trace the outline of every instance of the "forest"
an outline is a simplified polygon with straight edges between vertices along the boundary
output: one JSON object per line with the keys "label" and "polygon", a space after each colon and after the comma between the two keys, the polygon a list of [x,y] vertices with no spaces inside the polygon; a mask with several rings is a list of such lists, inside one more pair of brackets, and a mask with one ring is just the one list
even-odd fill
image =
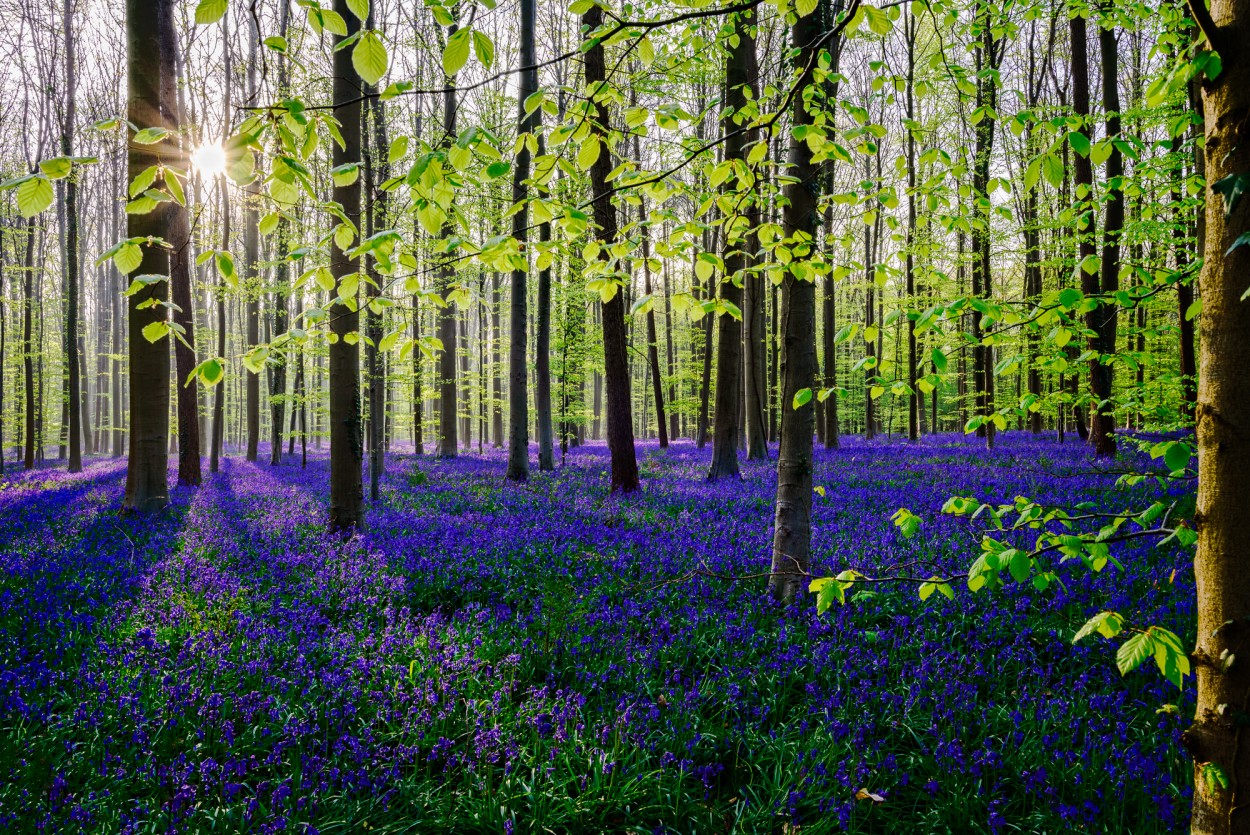
{"label": "forest", "polygon": [[1250,833],[1250,516],[1250,291],[1250,0],[0,0],[0,830],[18,832],[776,833]]}

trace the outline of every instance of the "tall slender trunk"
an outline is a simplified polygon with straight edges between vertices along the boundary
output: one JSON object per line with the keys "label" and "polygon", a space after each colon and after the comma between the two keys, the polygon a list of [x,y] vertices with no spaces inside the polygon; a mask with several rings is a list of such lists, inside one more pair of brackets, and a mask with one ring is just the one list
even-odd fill
{"label": "tall slender trunk", "polygon": [[[793,600],[810,571],[814,404],[810,401],[795,408],[795,394],[814,387],[817,368],[815,345],[815,282],[801,279],[788,269],[782,283],[783,305],[781,334],[784,345],[781,398],[782,414],[770,590],[774,600],[787,603]],[[812,258],[818,223],[816,193],[809,185],[818,173],[807,143],[790,135],[787,174],[793,178],[784,188],[783,237],[796,260]],[[801,69],[797,82],[799,94],[794,97],[792,125],[811,125],[813,120],[803,89],[810,84],[823,34],[820,14],[798,17],[791,34],[796,63]]]}
{"label": "tall slender trunk", "polygon": [[[915,132],[912,128],[915,118],[915,51],[917,32],[917,21],[909,9],[904,22],[904,30],[907,47],[906,104],[907,204],[907,222],[905,266],[906,280],[907,307],[912,308],[916,300],[915,272],[916,206],[916,169]],[[915,442],[920,436],[920,416],[923,406],[921,395],[917,393],[918,371],[916,327],[916,318],[907,316],[908,407],[908,439]]]}
{"label": "tall slender trunk", "polygon": [[[358,291],[347,293],[344,280],[356,272],[356,266],[336,241],[331,248],[331,268],[339,297],[329,308],[332,340],[329,346],[330,434],[330,528],[340,532],[364,526],[362,475],[362,444],[358,341],[344,338],[359,331]],[[353,67],[349,49],[334,52],[333,96],[336,118],[340,121],[343,146],[335,144],[332,149],[333,166],[361,160],[361,104],[362,85]],[[334,185],[333,198],[357,227],[361,227],[361,187],[358,179],[347,185]],[[335,0],[334,9],[345,19],[348,39],[359,30],[360,22],[349,10],[347,0]]]}
{"label": "tall slender trunk", "polygon": [[[227,382],[223,381],[214,387],[210,447],[210,472],[218,473],[225,439],[225,399]],[[229,30],[229,14],[222,19],[222,41],[224,76],[223,135],[229,135],[232,115],[232,76],[230,69],[232,63]],[[226,349],[226,285],[224,279],[219,277],[216,290],[216,354],[225,363]],[[230,218],[231,206],[227,196],[227,187],[223,180],[219,185],[219,202],[222,225],[221,248],[229,250],[231,230]]]}
{"label": "tall slender trunk", "polygon": [[[979,219],[973,229],[972,294],[985,299],[992,298],[991,245],[991,214],[987,192],[996,120],[986,115],[974,126],[975,146],[972,177],[972,190]],[[983,343],[981,310],[974,308],[971,314],[975,381],[978,412],[986,420],[981,424],[987,448],[993,448],[996,426],[989,418],[994,409],[994,376],[992,347]],[[997,109],[997,73],[1000,49],[991,25],[989,3],[979,4],[978,15],[982,17],[980,38],[975,47],[975,60],[977,68],[976,100],[977,108]]]}
{"label": "tall slender trunk", "polygon": [[[634,440],[627,349],[624,294],[618,291],[609,301],[602,303],[604,360],[604,380],[607,398],[607,431],[611,462],[611,487],[613,491],[632,492],[640,487]],[[618,237],[616,209],[611,200],[608,178],[613,166],[609,143],[609,115],[607,105],[595,96],[606,77],[604,48],[600,39],[594,39],[584,55],[585,80],[593,111],[590,120],[591,134],[599,138],[602,150],[590,171],[594,218],[600,239],[606,244],[599,253],[602,258],[610,258],[608,250]],[[603,22],[603,9],[595,5],[581,17],[587,33],[593,33]]]}
{"label": "tall slender trunk", "polygon": [[[149,324],[166,321],[170,287],[164,281],[153,283],[129,297],[130,440],[124,509],[131,512],[157,510],[168,504],[167,466],[170,402],[170,338],[150,342],[142,331]],[[128,120],[137,127],[161,127],[176,135],[179,131],[176,90],[177,40],[173,0],[127,0],[128,96]],[[127,215],[127,237],[159,237],[168,241],[177,215],[186,211],[177,202],[162,202],[149,213]],[[172,141],[148,145],[130,144],[128,155],[128,182],[153,165],[167,164],[185,170]],[[158,246],[145,246],[137,274],[170,275],[171,259],[168,251]]]}
{"label": "tall slender trunk", "polygon": [[[550,356],[551,346],[551,269],[549,265],[539,270],[536,302],[537,306],[535,326],[535,409],[539,450],[539,471],[550,471],[554,469],[554,434],[553,429]],[[551,228],[549,223],[542,223],[539,229],[539,239],[543,244],[551,240]],[[540,154],[545,149],[540,145]]]}
{"label": "tall slender trunk", "polygon": [[[1091,346],[1097,355],[1091,362],[1091,389],[1096,402],[1092,425],[1092,442],[1097,456],[1112,457],[1116,454],[1114,403],[1112,403],[1114,372],[1111,362],[1117,351],[1117,330],[1119,305],[1113,298],[1119,287],[1120,253],[1120,235],[1124,223],[1123,174],[1122,153],[1114,144],[1106,162],[1107,197],[1105,208],[1099,289],[1105,301],[1089,314],[1096,335]],[[1107,136],[1118,140],[1121,126],[1118,69],[1117,44],[1114,30],[1100,26],[1099,31],[1103,102]]]}
{"label": "tall slender trunk", "polygon": [[[715,320],[711,315],[705,315],[701,321],[702,338],[701,373],[699,395],[699,412],[696,430],[696,443],[699,450],[705,447],[708,438],[712,371],[712,359],[714,351],[714,341],[713,337]],[[704,287],[704,298],[709,301],[715,297],[714,276],[709,276]],[[708,242],[708,232],[703,230],[703,247],[705,251],[709,249]],[[697,252],[694,257],[694,263],[697,263]],[[692,262],[692,276],[694,267]]]}
{"label": "tall slender trunk", "polygon": [[27,219],[25,226],[25,254],[23,266],[22,343],[24,407],[24,429],[23,433],[24,451],[24,468],[28,470],[35,466],[36,422],[37,403],[35,383],[33,317],[35,302],[34,289],[35,285],[36,219],[32,217]]}
{"label": "tall slender trunk", "polygon": [[[385,396],[385,374],[378,347],[383,337],[383,310],[376,310],[371,303],[366,309],[366,365],[368,376],[368,417],[367,432],[369,491],[371,501],[378,501],[380,493],[380,480],[385,468],[384,453],[384,435],[386,415]],[[389,144],[383,102],[376,96],[368,100],[367,112],[373,146],[365,158],[365,205],[361,237],[370,236],[387,228],[387,193],[379,187],[389,178],[388,161]],[[382,278],[378,272],[376,258],[370,257],[368,267],[371,282],[367,288],[366,295],[370,303],[381,295]],[[367,93],[377,93],[375,86],[364,84]],[[373,21],[371,8],[369,22]]]}
{"label": "tall slender trunk", "polygon": [[[259,266],[259,220],[260,182],[254,180],[244,188],[243,217],[244,251],[241,286],[246,300],[244,313],[247,345],[248,349],[260,343],[260,320],[259,303],[263,281]],[[245,370],[246,461],[257,461],[260,429],[260,374]],[[257,44],[259,37],[255,20],[249,17],[252,23],[247,70],[247,100],[250,106],[256,104],[258,94],[257,63]]]}
{"label": "tall slender trunk", "polygon": [[[663,449],[668,447],[669,443],[668,427],[666,422],[663,380],[660,369],[658,340],[654,304],[646,312],[647,353],[652,387],[652,393],[655,403],[659,447]],[[642,246],[644,281],[644,293],[649,296],[653,293],[651,265],[650,229],[642,224],[645,220],[645,199],[640,205],[640,226],[642,238]],[[646,426],[645,419],[642,425]]]}
{"label": "tall slender trunk", "polygon": [[[1087,155],[1076,154],[1073,161],[1074,186],[1079,215],[1076,225],[1078,240],[1078,270],[1082,278],[1082,290],[1086,296],[1096,296],[1100,290],[1097,271],[1086,268],[1096,254],[1094,238],[1096,233],[1094,214],[1092,162]],[[1072,60],[1073,113],[1081,121],[1074,131],[1083,134],[1088,144],[1091,132],[1087,26],[1084,18],[1078,15],[1069,20]],[[1091,409],[1090,429],[1085,429],[1086,423],[1079,404],[1074,404],[1074,413],[1078,423],[1078,432],[1085,441],[1096,420],[1096,404]],[[1094,311],[1087,314],[1086,325],[1097,333],[1098,313]],[[1090,377],[1092,383],[1097,363],[1097,358],[1091,360]],[[1097,337],[1090,339],[1090,351],[1098,352]],[[1079,381],[1073,381],[1075,385],[1079,387]]]}
{"label": "tall slender trunk", "polygon": [[[1195,0],[1190,10],[1224,61],[1218,78],[1204,80],[1205,162],[1209,188],[1206,194],[1206,258],[1201,275],[1200,365],[1196,427],[1198,488],[1195,518],[1198,537],[1194,567],[1197,597],[1197,646],[1192,656],[1197,680],[1195,720],[1182,739],[1194,759],[1194,801],[1191,830],[1194,835],[1236,835],[1250,828],[1250,754],[1245,745],[1246,694],[1250,692],[1250,665],[1240,659],[1250,627],[1250,575],[1244,564],[1250,549],[1250,526],[1245,525],[1245,501],[1250,492],[1250,324],[1243,299],[1250,285],[1250,246],[1237,243],[1250,233],[1250,199],[1232,199],[1231,183],[1243,186],[1250,175],[1250,57],[1243,46],[1250,42],[1250,0],[1214,0],[1208,14],[1203,1]],[[1211,778],[1210,768],[1220,768],[1227,781],[1226,787]]]}
{"label": "tall slender trunk", "polygon": [[[443,348],[438,357],[439,403],[439,435],[436,454],[441,458],[455,458],[458,452],[457,409],[457,377],[456,364],[458,349],[456,318],[456,310],[450,304],[437,310],[437,332]],[[452,79],[448,78],[445,83],[443,94],[443,128],[445,139],[449,147],[456,135],[457,105],[456,94]],[[438,268],[438,292],[445,297],[450,289],[454,275],[454,270],[450,258],[445,258]],[[453,227],[449,216],[441,231],[444,237],[450,237]],[[448,30],[449,38],[458,28],[453,24]]]}
{"label": "tall slender trunk", "polygon": [[[529,418],[527,359],[527,323],[528,311],[527,264],[517,264],[511,275],[509,354],[509,413],[507,479],[522,482],[528,479]],[[525,108],[526,99],[538,90],[538,78],[535,55],[536,0],[520,0],[520,75],[518,89],[518,132],[523,135],[536,133],[540,125],[538,119],[540,107],[527,114]],[[530,175],[530,154],[527,143],[523,143],[514,163],[512,190],[513,202],[522,206],[513,216],[513,237],[523,244],[528,240],[528,188],[526,182]],[[528,260],[528,253],[520,257]]]}
{"label": "tall slender trunk", "polygon": [[[184,209],[177,212],[171,219],[168,239],[172,248],[170,252],[170,293],[173,304],[172,317],[174,323],[182,328],[182,335],[174,341],[176,404],[176,433],[178,440],[178,484],[186,486],[198,486],[202,482],[199,413],[199,384],[193,380],[188,383],[196,366],[194,303],[191,287],[193,257],[189,213]],[[182,122],[181,101],[180,97],[177,101],[179,107],[178,122]],[[181,79],[182,62],[176,64]],[[184,159],[189,149],[184,147]],[[166,177],[175,176],[167,172]]]}
{"label": "tall slender trunk", "polygon": [[[821,290],[822,332],[824,359],[823,387],[831,391],[824,403],[824,426],[823,441],[826,449],[836,449],[840,447],[839,430],[838,397],[836,392],[837,380],[836,309],[836,285],[831,272],[825,274]],[[827,231],[832,221],[831,209],[826,212],[826,225]]]}
{"label": "tall slender trunk", "polygon": [[[1193,280],[1177,282],[1179,333],[1179,369],[1181,377],[1181,414],[1192,422],[1196,416],[1197,370],[1195,354],[1194,324],[1188,314],[1193,302],[1193,288],[1197,280],[1196,276]],[[1205,134],[1205,112],[1199,83],[1194,80],[1189,87],[1191,107],[1198,113],[1198,124],[1194,127],[1195,137]],[[1200,207],[1194,219],[1194,230],[1196,257],[1201,260],[1205,254],[1206,222],[1204,210]],[[1205,182],[1206,173],[1205,156],[1201,144],[1194,141],[1194,171]],[[1176,250],[1178,257],[1178,267],[1184,266],[1180,259],[1185,250],[1183,246],[1178,246]],[[1181,217],[1177,219],[1183,229],[1187,225]]]}
{"label": "tall slender trunk", "polygon": [[[739,400],[742,394],[742,366],[743,328],[740,319],[726,313],[719,316],[719,332],[713,453],[708,476],[709,482],[727,477],[738,478]],[[756,139],[756,132],[745,130],[744,117],[734,117],[758,96],[756,42],[753,32],[756,17],[749,9],[734,16],[734,34],[726,64],[726,107],[722,121],[722,130],[725,136],[724,155],[726,161],[745,164],[748,146]],[[720,287],[721,299],[740,310],[743,306],[743,284],[756,259],[757,229],[760,222],[759,208],[753,189],[751,194],[735,198],[734,203],[742,207],[741,216],[726,218],[723,237],[725,274]],[[657,359],[653,363],[658,374]]]}
{"label": "tall slender trunk", "polygon": [[[64,261],[66,302],[65,309],[64,348],[67,379],[68,439],[68,471],[74,473],[82,471],[82,451],[79,342],[79,293],[80,284],[78,195],[77,172],[73,172],[65,182],[64,191],[65,243]],[[65,108],[62,125],[61,142],[62,156],[73,157],[73,133],[75,128],[77,79],[75,61],[75,32],[72,0],[63,0],[63,16],[65,85],[64,96]]]}

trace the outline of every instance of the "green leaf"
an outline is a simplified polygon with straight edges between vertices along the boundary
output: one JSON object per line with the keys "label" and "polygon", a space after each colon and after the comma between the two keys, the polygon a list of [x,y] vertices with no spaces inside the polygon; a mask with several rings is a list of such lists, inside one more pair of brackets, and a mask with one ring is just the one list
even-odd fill
{"label": "green leaf", "polygon": [[1119,635],[1123,627],[1123,619],[1117,612],[1105,611],[1097,614],[1088,620],[1076,634],[1072,640],[1073,645],[1096,631],[1104,637],[1109,639]]}
{"label": "green leaf", "polygon": [[202,362],[193,369],[185,381],[184,386],[188,386],[197,379],[206,386],[211,387],[219,383],[224,377],[225,367],[219,358],[212,358]]}
{"label": "green leaf", "polygon": [[362,23],[367,20],[369,12],[369,0],[347,0],[348,7],[352,14],[358,18]]}
{"label": "green leaf", "polygon": [[1215,763],[1207,762],[1202,765],[1201,772],[1209,792],[1215,794],[1221,791],[1227,791],[1230,784],[1227,776],[1223,769]]}
{"label": "green leaf", "polygon": [[141,247],[135,243],[128,241],[122,243],[113,255],[113,261],[118,270],[124,275],[128,274],[139,268],[142,262],[143,256]]}
{"label": "green leaf", "polygon": [[142,330],[142,335],[151,343],[157,342],[168,334],[170,329],[167,321],[163,320],[157,320],[146,325]]}
{"label": "green leaf", "polygon": [[1087,157],[1091,149],[1091,144],[1089,139],[1084,133],[1077,131],[1072,131],[1068,133],[1067,139],[1074,151],[1082,157]]}
{"label": "green leaf", "polygon": [[260,345],[253,348],[243,355],[242,361],[246,369],[254,374],[258,374],[263,370],[266,361],[269,355],[269,347]]}
{"label": "green leaf", "polygon": [[803,388],[795,392],[792,402],[792,406],[793,410],[797,410],[812,400],[813,393],[811,388]]}
{"label": "green leaf", "polygon": [[1164,455],[1165,464],[1171,472],[1184,469],[1189,463],[1191,456],[1191,451],[1187,444],[1180,442],[1172,442],[1168,447]]}
{"label": "green leaf", "polygon": [[1133,635],[1117,651],[1116,660],[1119,671],[1124,675],[1140,666],[1145,660],[1151,656],[1154,650],[1154,639],[1147,633],[1143,632]]}
{"label": "green leaf", "polygon": [[835,601],[840,604],[845,604],[845,590],[842,583],[834,578],[827,577],[814,580],[809,584],[809,593],[817,593],[817,613],[822,614],[828,610]]}
{"label": "green leaf", "polygon": [[588,171],[599,158],[601,151],[601,144],[598,136],[594,134],[590,134],[583,141],[577,154],[576,161],[579,169],[583,171]]}
{"label": "green leaf", "polygon": [[362,35],[352,51],[352,58],[353,66],[361,78],[369,84],[376,85],[386,73],[388,64],[388,58],[386,49],[377,33],[369,30]]}
{"label": "green leaf", "polygon": [[155,144],[163,140],[169,135],[169,131],[163,128],[155,127],[149,127],[136,132],[131,140],[137,144]]}
{"label": "green leaf", "polygon": [[16,198],[19,211],[24,218],[29,218],[39,214],[48,208],[52,204],[54,196],[54,190],[50,181],[42,176],[36,176],[21,183],[17,190]]}
{"label": "green leaf", "polygon": [[454,77],[467,62],[470,51],[470,44],[472,33],[472,29],[459,29],[449,37],[444,50],[442,60],[444,72],[448,77]]}
{"label": "green leaf", "polygon": [[475,29],[471,31],[474,51],[479,61],[485,69],[489,70],[493,66],[494,52],[494,46],[492,40],[483,32]]}
{"label": "green leaf", "polygon": [[931,353],[931,359],[935,370],[939,373],[945,373],[948,366],[948,361],[946,356],[942,350],[938,348],[934,348]]}
{"label": "green leaf", "polygon": [[392,142],[388,151],[388,163],[394,163],[402,159],[407,155],[409,142],[408,136],[399,136]]}
{"label": "green leaf", "polygon": [[69,175],[72,169],[72,163],[67,157],[58,157],[39,162],[39,169],[50,179],[54,180],[61,179]]}
{"label": "green leaf", "polygon": [[200,25],[210,25],[220,20],[225,14],[228,9],[228,0],[199,0],[195,10],[195,24]]}
{"label": "green leaf", "polygon": [[1014,551],[1008,567],[1011,575],[1016,582],[1022,583],[1029,578],[1032,570],[1032,561],[1027,552],[1017,549],[1013,549]]}
{"label": "green leaf", "polygon": [[353,162],[343,164],[334,168],[330,172],[335,185],[341,187],[349,186],[357,180],[359,175],[359,164]]}

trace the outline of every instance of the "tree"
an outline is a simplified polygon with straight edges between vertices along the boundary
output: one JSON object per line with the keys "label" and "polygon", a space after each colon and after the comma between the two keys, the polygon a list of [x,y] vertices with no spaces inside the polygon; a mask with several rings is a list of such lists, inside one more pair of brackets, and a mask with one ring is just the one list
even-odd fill
{"label": "tree", "polygon": [[[359,353],[358,273],[346,249],[336,237],[332,246],[330,268],[335,280],[336,301],[330,309],[329,381],[330,395],[330,528],[344,532],[364,526],[362,475],[362,442]],[[341,126],[342,144],[333,146],[334,167],[360,162],[361,154],[361,86],[353,66],[352,53],[345,48],[334,52],[333,111]],[[354,178],[349,182],[341,179],[335,182],[333,197],[347,218],[358,230],[362,221],[360,182]],[[350,39],[360,30],[360,21],[350,12],[348,0],[335,0],[334,9],[346,22],[347,32],[343,39]]]}
{"label": "tree", "polygon": [[781,419],[770,591],[774,599],[785,604],[793,600],[810,570],[814,404],[810,403],[817,368],[815,344],[816,325],[814,280],[800,271],[813,258],[819,214],[813,183],[819,173],[804,130],[813,124],[819,85],[812,83],[821,47],[826,39],[819,14],[800,16],[792,26],[791,45],[799,71],[792,103],[792,125],[787,163],[789,179],[783,191],[783,245],[793,261],[783,278],[780,335],[783,345],[781,376]]}
{"label": "tree", "polygon": [[[604,379],[607,403],[607,432],[611,461],[611,487],[614,492],[632,492],[640,487],[634,442],[624,298],[618,288],[602,305],[604,360]],[[603,22],[603,10],[595,5],[581,17],[591,44],[584,54],[584,74],[589,101],[586,116],[590,124],[590,135],[596,137],[601,150],[590,168],[593,214],[601,243],[599,255],[609,271],[616,270],[610,248],[617,238],[618,227],[615,207],[612,203],[608,180],[612,170],[609,113],[601,89],[606,77],[603,42],[595,34]]]}
{"label": "tree", "polygon": [[[731,306],[737,310],[720,313],[713,452],[708,481],[740,476],[737,450],[739,434],[738,409],[742,383],[743,329],[738,311],[743,307],[743,285],[754,266],[759,211],[753,189],[732,197],[735,208],[741,206],[740,214],[727,215],[724,223],[725,275],[720,287],[721,298],[727,308]],[[726,107],[721,121],[725,139],[725,162],[746,168],[746,149],[756,137],[743,123],[752,116],[747,106],[758,98],[756,43],[753,31],[755,21],[753,12],[743,11],[734,17],[734,33],[726,65]],[[649,323],[654,352],[654,323],[652,319]],[[658,375],[657,358],[652,361]]]}
{"label": "tree", "polygon": [[[172,260],[168,244],[151,243],[142,247],[142,259],[136,274],[162,277],[139,288],[129,296],[129,337],[130,435],[124,508],[130,512],[159,510],[168,503],[167,461],[169,426],[170,373],[167,307]],[[133,182],[150,167],[179,166],[175,139],[179,126],[176,90],[177,42],[172,0],[127,0],[128,97],[127,118],[141,130],[130,143],[128,155],[128,182]],[[167,240],[184,208],[174,200],[158,202],[149,212],[128,214],[127,233],[130,238]]]}
{"label": "tree", "polygon": [[[1250,530],[1244,522],[1245,497],[1250,491],[1250,379],[1244,371],[1250,364],[1250,324],[1243,299],[1250,286],[1250,205],[1242,196],[1250,185],[1250,57],[1244,47],[1250,40],[1250,0],[1214,0],[1209,13],[1203,0],[1194,0],[1189,7],[1208,43],[1222,58],[1222,70],[1203,81],[1202,104],[1205,117],[1205,164],[1209,185],[1205,207],[1205,260],[1201,275],[1202,315],[1196,431],[1198,463],[1196,586],[1198,601],[1197,646],[1194,652],[1197,692],[1194,722],[1183,741],[1194,758],[1195,781],[1192,832],[1196,835],[1234,835],[1250,828],[1246,807],[1250,783],[1250,758],[1242,751],[1245,695],[1250,689],[1250,665],[1235,662],[1250,627],[1250,572],[1245,571],[1245,555],[1250,552]],[[1227,780],[1227,788],[1211,777],[1213,768]]]}
{"label": "tree", "polygon": [[[66,303],[65,310],[64,348],[67,379],[68,439],[68,472],[78,472],[82,470],[81,446],[82,442],[79,360],[79,299],[80,291],[78,183],[76,177],[71,174],[66,181],[64,188],[64,214],[65,218],[64,261]],[[61,152],[64,158],[73,158],[73,136],[75,128],[77,96],[77,79],[75,61],[75,32],[72,0],[63,0],[64,63],[65,69],[65,109],[63,117],[61,139]]]}
{"label": "tree", "polygon": [[[507,479],[522,482],[528,479],[529,417],[527,359],[527,263],[518,263],[511,272],[509,355],[509,411]],[[535,54],[536,0],[520,0],[520,74],[518,92],[518,135],[532,137],[539,127],[540,109],[526,104],[538,90],[538,77]],[[528,214],[525,202],[528,194],[527,180],[530,174],[530,152],[527,140],[516,155],[513,170],[512,201],[521,207],[512,217],[512,235],[523,247],[527,240]],[[529,255],[524,252],[519,257],[528,262]]]}
{"label": "tree", "polygon": [[1112,358],[1117,350],[1116,342],[1119,305],[1111,300],[1119,289],[1120,255],[1120,235],[1124,224],[1123,171],[1122,153],[1118,145],[1121,125],[1117,49],[1116,36],[1110,20],[1099,27],[1099,38],[1103,100],[1107,137],[1111,144],[1106,164],[1107,197],[1105,203],[1099,289],[1105,302],[1090,314],[1095,334],[1091,347],[1096,355],[1091,361],[1091,390],[1095,400],[1090,439],[1100,457],[1113,457],[1116,453],[1114,404],[1112,388],[1114,373]]}

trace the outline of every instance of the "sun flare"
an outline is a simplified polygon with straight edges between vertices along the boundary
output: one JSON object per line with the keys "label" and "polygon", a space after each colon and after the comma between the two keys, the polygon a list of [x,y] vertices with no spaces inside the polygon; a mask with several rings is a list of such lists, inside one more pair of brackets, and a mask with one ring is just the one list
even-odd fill
{"label": "sun flare", "polygon": [[226,155],[220,142],[205,142],[192,152],[191,158],[192,166],[206,176],[214,176],[224,173],[226,166]]}

